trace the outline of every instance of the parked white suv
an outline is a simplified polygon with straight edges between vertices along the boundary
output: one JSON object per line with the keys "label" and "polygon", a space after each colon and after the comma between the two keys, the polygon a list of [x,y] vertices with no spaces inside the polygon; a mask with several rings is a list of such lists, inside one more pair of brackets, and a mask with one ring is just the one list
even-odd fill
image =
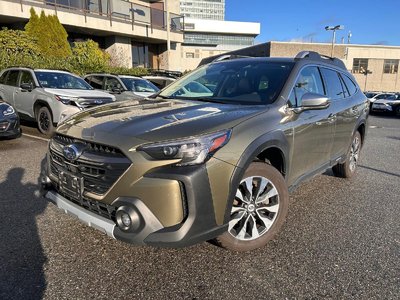
{"label": "parked white suv", "polygon": [[54,127],[63,119],[68,116],[84,109],[116,101],[115,97],[107,93],[95,90],[81,78],[71,73],[65,71],[41,69],[33,69],[22,67],[14,67],[3,70],[0,75],[0,98],[14,106],[18,113],[24,118],[33,119],[37,122],[40,132],[49,135],[54,131]]}

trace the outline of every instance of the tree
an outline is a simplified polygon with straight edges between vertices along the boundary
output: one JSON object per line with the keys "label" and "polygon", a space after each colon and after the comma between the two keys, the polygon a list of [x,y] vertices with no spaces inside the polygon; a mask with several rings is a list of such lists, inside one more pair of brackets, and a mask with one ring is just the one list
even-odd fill
{"label": "tree", "polygon": [[43,10],[41,13],[39,18],[38,16],[33,8],[30,9],[31,16],[29,21],[25,27],[27,34],[36,39],[39,47],[44,56],[53,57],[65,58],[71,55],[71,49],[67,39],[68,35],[65,29],[59,21],[58,17],[54,15],[46,16]]}

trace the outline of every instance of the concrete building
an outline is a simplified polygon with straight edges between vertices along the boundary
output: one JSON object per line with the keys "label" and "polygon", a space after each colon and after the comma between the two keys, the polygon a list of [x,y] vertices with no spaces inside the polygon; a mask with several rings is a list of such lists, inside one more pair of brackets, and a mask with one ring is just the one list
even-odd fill
{"label": "concrete building", "polygon": [[202,20],[185,18],[185,22],[184,41],[182,45],[182,62],[184,70],[190,70],[195,69],[203,58],[254,45],[255,38],[260,32],[260,23],[224,21],[208,20]]}
{"label": "concrete building", "polygon": [[[400,92],[400,78],[399,73],[400,51],[400,46],[370,45],[344,44],[336,44],[334,48],[334,56],[343,60],[348,70],[353,74],[361,88],[366,91]],[[294,57],[301,51],[305,50],[318,52],[323,55],[331,56],[331,43],[307,43],[270,41],[253,47],[250,49],[241,49],[229,52],[230,54],[245,55],[253,55],[273,57]]]}
{"label": "concrete building", "polygon": [[220,21],[224,20],[225,10],[225,0],[180,0],[180,4],[181,14],[186,18],[196,19],[211,20],[220,20]]}
{"label": "concrete building", "polygon": [[[181,70],[181,45],[183,41],[182,22],[183,18],[180,14],[179,0],[168,0],[168,7],[170,18],[167,22],[167,16],[165,2],[158,0],[133,0],[129,1],[117,0],[1,0],[0,4],[0,26],[18,29],[22,29],[30,17],[29,8],[33,7],[39,14],[42,9],[46,14],[56,14],[68,32],[70,41],[92,39],[99,43],[100,47],[111,53],[113,65],[129,67],[136,66],[161,69]],[[171,49],[167,51],[167,40],[169,36]],[[167,32],[167,24],[170,24],[170,32]],[[166,53],[169,52],[169,60]]]}

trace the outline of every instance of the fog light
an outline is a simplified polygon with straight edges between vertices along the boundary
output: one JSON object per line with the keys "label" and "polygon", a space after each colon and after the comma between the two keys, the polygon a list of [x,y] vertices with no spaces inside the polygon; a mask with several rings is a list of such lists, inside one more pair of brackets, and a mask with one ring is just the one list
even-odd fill
{"label": "fog light", "polygon": [[122,206],[117,209],[116,216],[116,221],[118,226],[121,230],[129,232],[133,232],[137,231],[140,227],[141,222],[140,221],[140,217],[138,213],[134,208],[127,206]]}
{"label": "fog light", "polygon": [[130,214],[128,214],[124,212],[121,215],[121,220],[122,224],[126,227],[130,227],[131,225],[131,219],[129,215]]}

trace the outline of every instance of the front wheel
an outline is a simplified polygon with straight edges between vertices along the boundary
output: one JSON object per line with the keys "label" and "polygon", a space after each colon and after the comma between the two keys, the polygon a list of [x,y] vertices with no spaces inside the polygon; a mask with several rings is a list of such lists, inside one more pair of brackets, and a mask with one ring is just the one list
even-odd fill
{"label": "front wheel", "polygon": [[48,136],[52,135],[53,131],[54,133],[54,128],[52,115],[48,107],[44,106],[38,110],[37,117],[38,128],[40,132]]}
{"label": "front wheel", "polygon": [[254,162],[249,166],[237,188],[231,211],[228,230],[224,233],[215,239],[220,246],[235,251],[249,251],[263,246],[274,237],[284,223],[288,210],[289,195],[286,183],[281,173],[271,165],[259,162]]}
{"label": "front wheel", "polygon": [[362,139],[360,134],[359,131],[356,131],[353,136],[351,146],[346,158],[346,160],[344,163],[340,163],[334,166],[332,169],[335,176],[345,178],[351,178],[355,173],[360,154],[362,143]]}

